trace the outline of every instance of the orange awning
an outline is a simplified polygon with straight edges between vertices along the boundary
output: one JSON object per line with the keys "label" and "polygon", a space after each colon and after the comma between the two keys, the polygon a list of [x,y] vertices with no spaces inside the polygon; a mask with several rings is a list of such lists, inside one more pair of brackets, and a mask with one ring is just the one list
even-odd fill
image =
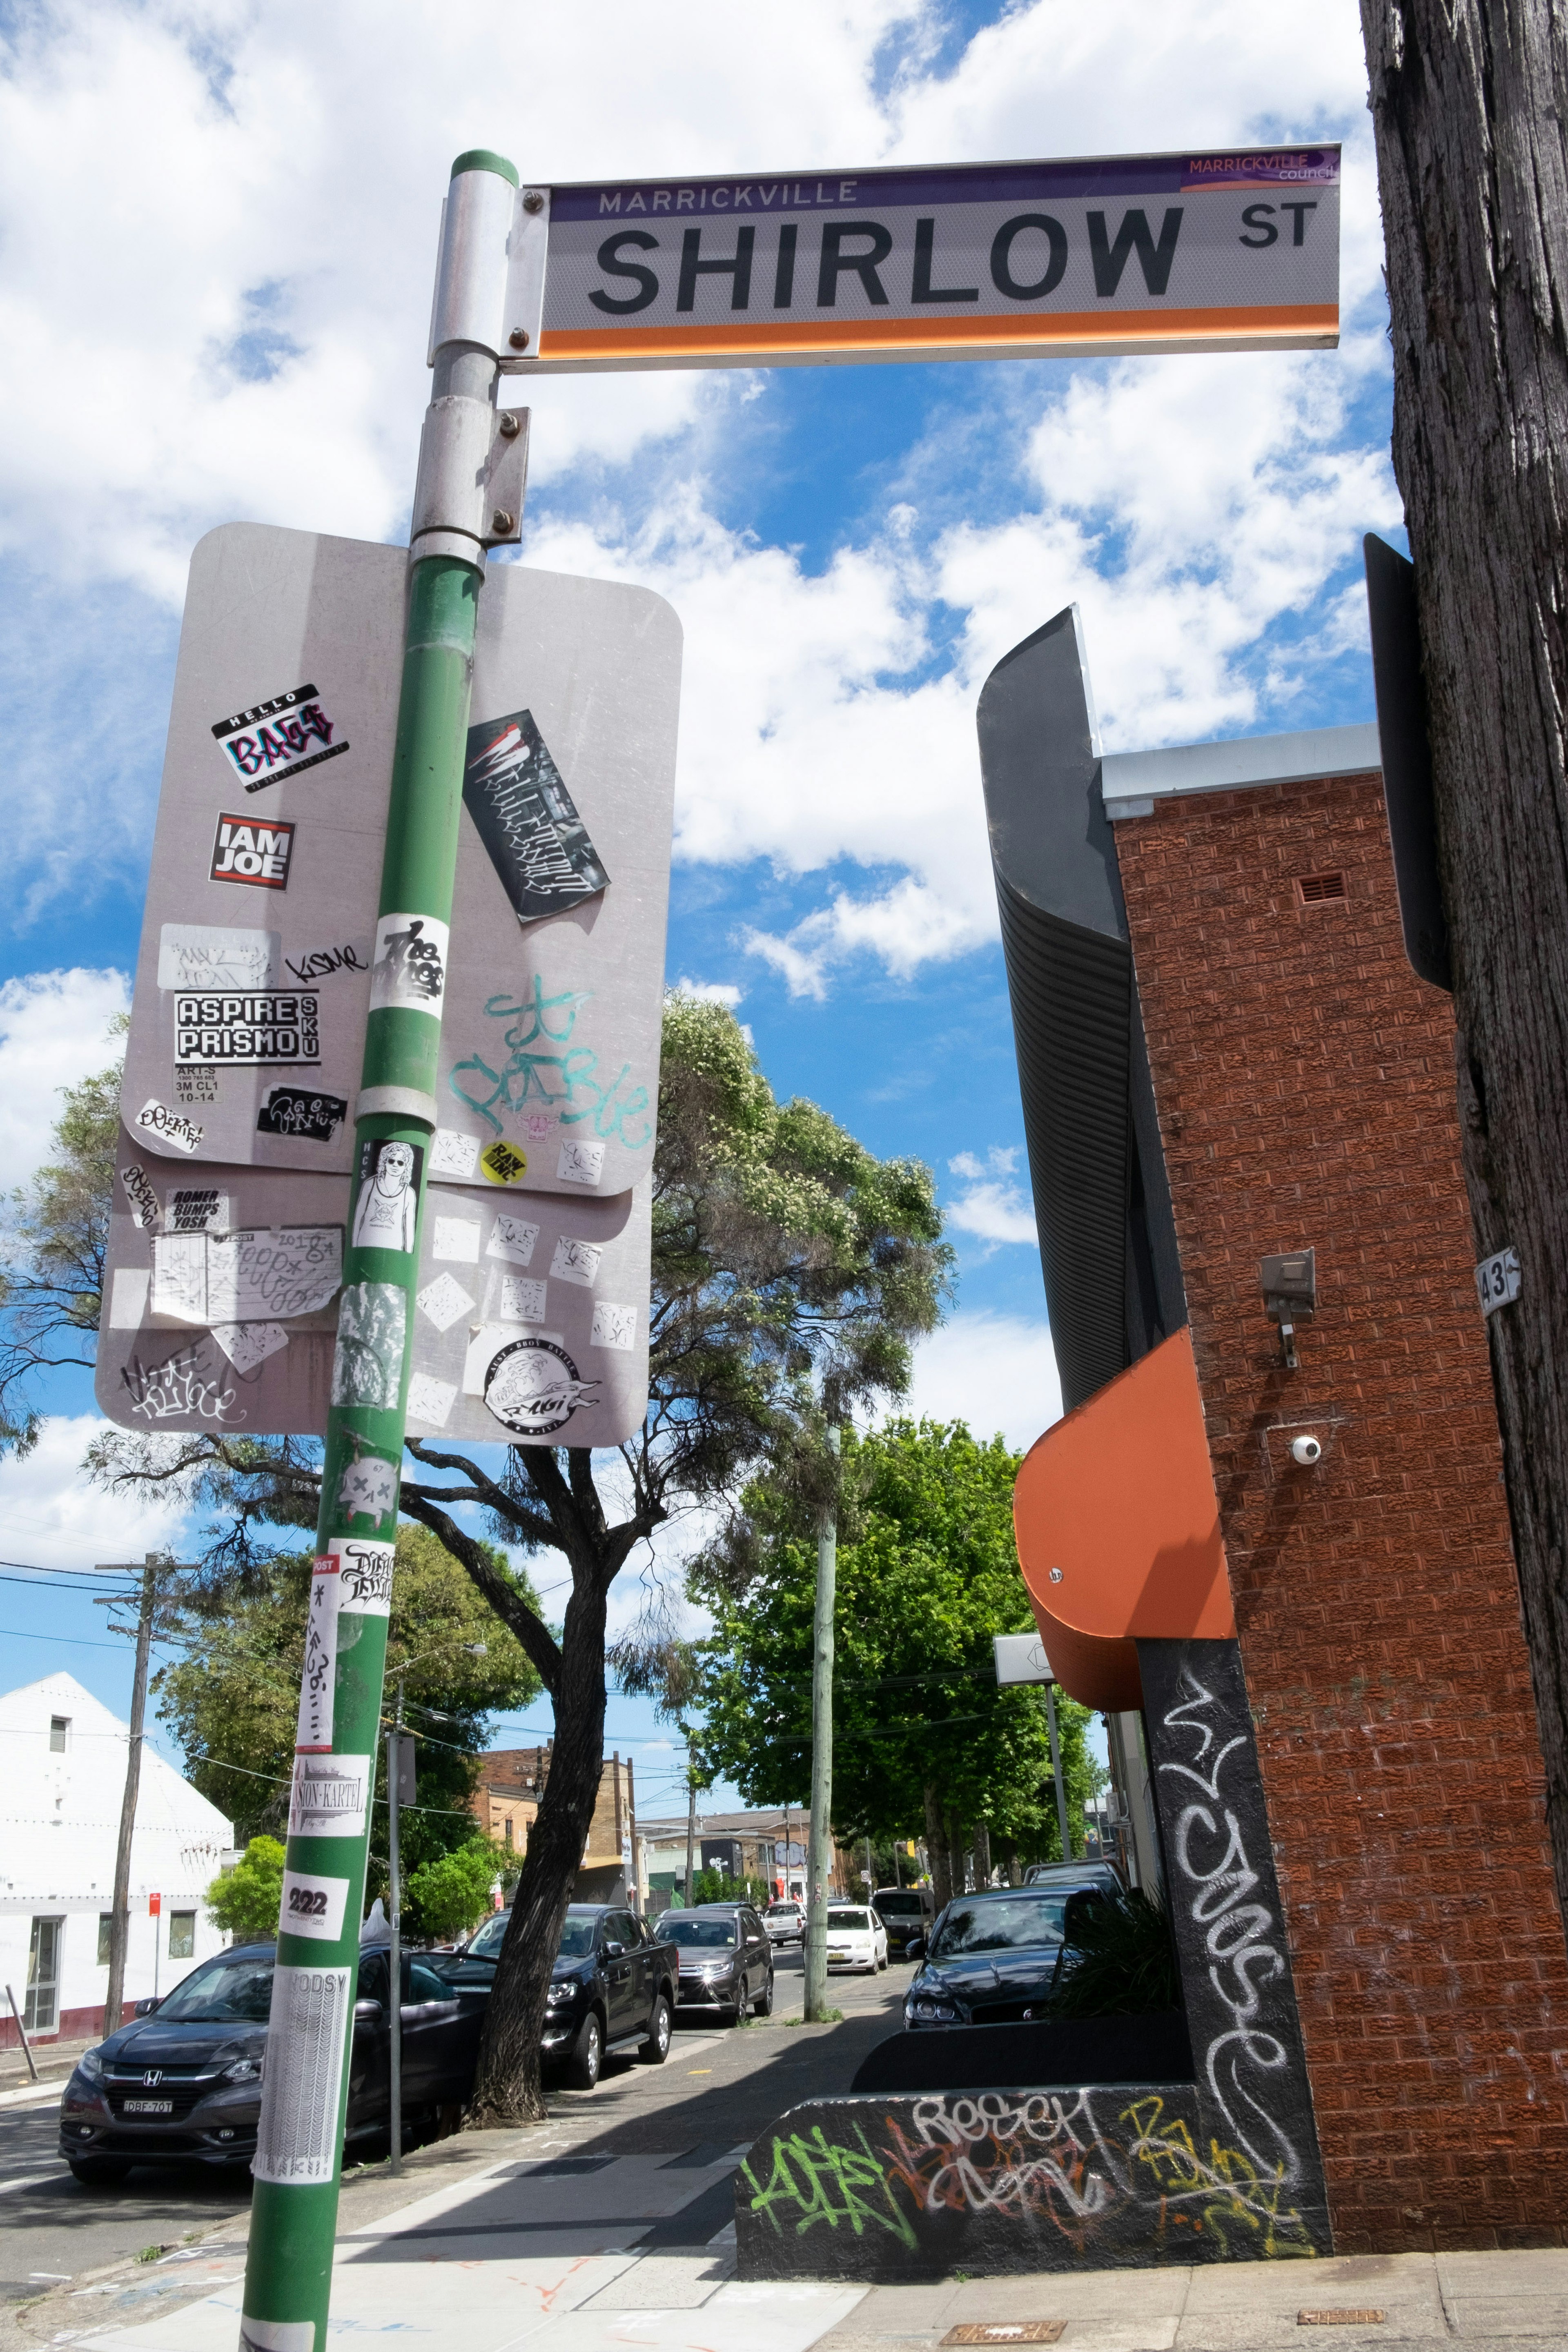
{"label": "orange awning", "polygon": [[1141,1704],[1135,1638],[1233,1638],[1237,1631],[1190,1334],[1184,1328],[1037,1440],[1021,1467],[1014,1496],[1018,1557],[1047,1653],[1064,1689],[1085,1705],[1115,1710]]}

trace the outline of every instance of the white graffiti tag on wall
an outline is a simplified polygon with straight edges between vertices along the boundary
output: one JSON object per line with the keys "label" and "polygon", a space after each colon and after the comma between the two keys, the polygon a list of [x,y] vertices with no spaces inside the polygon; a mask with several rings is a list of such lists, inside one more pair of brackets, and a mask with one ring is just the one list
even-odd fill
{"label": "white graffiti tag on wall", "polygon": [[[1264,1879],[1248,1857],[1244,1828],[1222,1785],[1228,1762],[1249,1747],[1245,1732],[1224,1738],[1224,1708],[1187,1666],[1181,1678],[1189,1695],[1163,1717],[1164,1731],[1192,1743],[1190,1761],[1162,1759],[1157,1772],[1197,1791],[1173,1808],[1173,1903],[1183,1906],[1208,1960],[1207,1977],[1226,2020],[1203,2045],[1201,2016],[1190,2015],[1195,2055],[1236,2141],[1263,2173],[1293,2186],[1306,2178],[1302,2158],[1267,2095],[1290,2068],[1291,2053],[1266,2017],[1268,1988],[1278,1985],[1289,2001],[1283,1925],[1266,1900]],[[1178,1925],[1178,1941],[1192,1945]]]}

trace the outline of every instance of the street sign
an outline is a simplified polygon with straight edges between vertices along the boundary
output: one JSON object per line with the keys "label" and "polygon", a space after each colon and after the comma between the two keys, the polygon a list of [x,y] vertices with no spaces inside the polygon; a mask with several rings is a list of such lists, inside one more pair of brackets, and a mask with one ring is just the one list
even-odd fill
{"label": "street sign", "polygon": [[1069,160],[579,184],[522,192],[513,257],[503,372],[519,373],[1234,350],[1332,347],[1338,341],[1339,148],[1323,145]]}
{"label": "street sign", "polygon": [[1055,1677],[1038,1633],[1025,1633],[994,1637],[996,1682],[999,1685],[1052,1683]]}
{"label": "street sign", "polygon": [[443,1017],[429,1181],[607,1200],[647,1174],[653,1153],[679,667],[680,625],[665,600],[644,589],[506,565],[492,565],[479,607],[452,924],[378,922],[377,902],[398,699],[408,556],[395,548],[249,524],[212,531],[193,555],[121,1101],[125,1127],[146,1148],[211,1180],[205,1162],[350,1173],[359,1066],[372,1003],[436,1003]]}

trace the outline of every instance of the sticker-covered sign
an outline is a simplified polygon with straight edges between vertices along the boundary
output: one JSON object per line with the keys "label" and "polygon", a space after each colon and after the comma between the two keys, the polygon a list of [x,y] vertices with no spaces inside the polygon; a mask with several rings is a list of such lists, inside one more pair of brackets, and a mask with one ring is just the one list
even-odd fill
{"label": "sticker-covered sign", "polygon": [[1339,148],[1330,145],[1087,159],[567,184],[551,190],[542,333],[501,365],[510,373],[1028,355],[1331,347],[1338,341]]}
{"label": "sticker-covered sign", "polygon": [[[407,555],[395,548],[244,524],[209,533],[193,559],[153,854],[122,1098],[127,1126],[150,1100],[185,1117],[194,1134],[153,1134],[153,1148],[222,1164],[351,1172],[353,1118],[371,1004],[442,1013],[437,1123],[426,1175],[444,1184],[501,1181],[530,1195],[574,1188],[608,1200],[647,1173],[654,1149],[679,662],[679,626],[670,608],[646,590],[508,566],[493,568],[479,609],[471,710],[475,746],[488,747],[461,812],[450,929],[414,908],[379,916],[378,898],[401,670]],[[479,1175],[480,1153],[503,1147]]]}

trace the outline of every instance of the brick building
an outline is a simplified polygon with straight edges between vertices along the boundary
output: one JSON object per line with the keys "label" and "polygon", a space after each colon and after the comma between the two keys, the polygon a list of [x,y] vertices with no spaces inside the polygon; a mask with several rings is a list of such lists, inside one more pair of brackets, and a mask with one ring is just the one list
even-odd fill
{"label": "brick building", "polygon": [[[1019,1481],[1019,1549],[1048,1651],[1066,1687],[1092,1705],[1142,1710],[1206,2136],[1278,2183],[1318,2252],[1562,2242],[1568,2215],[1568,1966],[1545,1832],[1542,1775],[1458,1148],[1448,999],[1413,975],[1403,944],[1373,727],[1100,758],[1075,614],[1064,613],[998,666],[981,701],[982,752],[1051,1323],[1070,1412],[1034,1447]],[[1288,1370],[1259,1286],[1265,1255],[1314,1249],[1318,1303]],[[1291,1443],[1311,1436],[1321,1455],[1300,1464]]]}
{"label": "brick building", "polygon": [[[637,1836],[633,1762],[616,1753],[602,1764],[599,1790],[582,1862],[574,1885],[574,1900],[624,1902],[631,1891]],[[550,1744],[535,1748],[492,1751],[480,1758],[481,1773],[469,1804],[488,1836],[521,1857],[526,1851],[529,1829],[537,1814],[550,1768]]]}

